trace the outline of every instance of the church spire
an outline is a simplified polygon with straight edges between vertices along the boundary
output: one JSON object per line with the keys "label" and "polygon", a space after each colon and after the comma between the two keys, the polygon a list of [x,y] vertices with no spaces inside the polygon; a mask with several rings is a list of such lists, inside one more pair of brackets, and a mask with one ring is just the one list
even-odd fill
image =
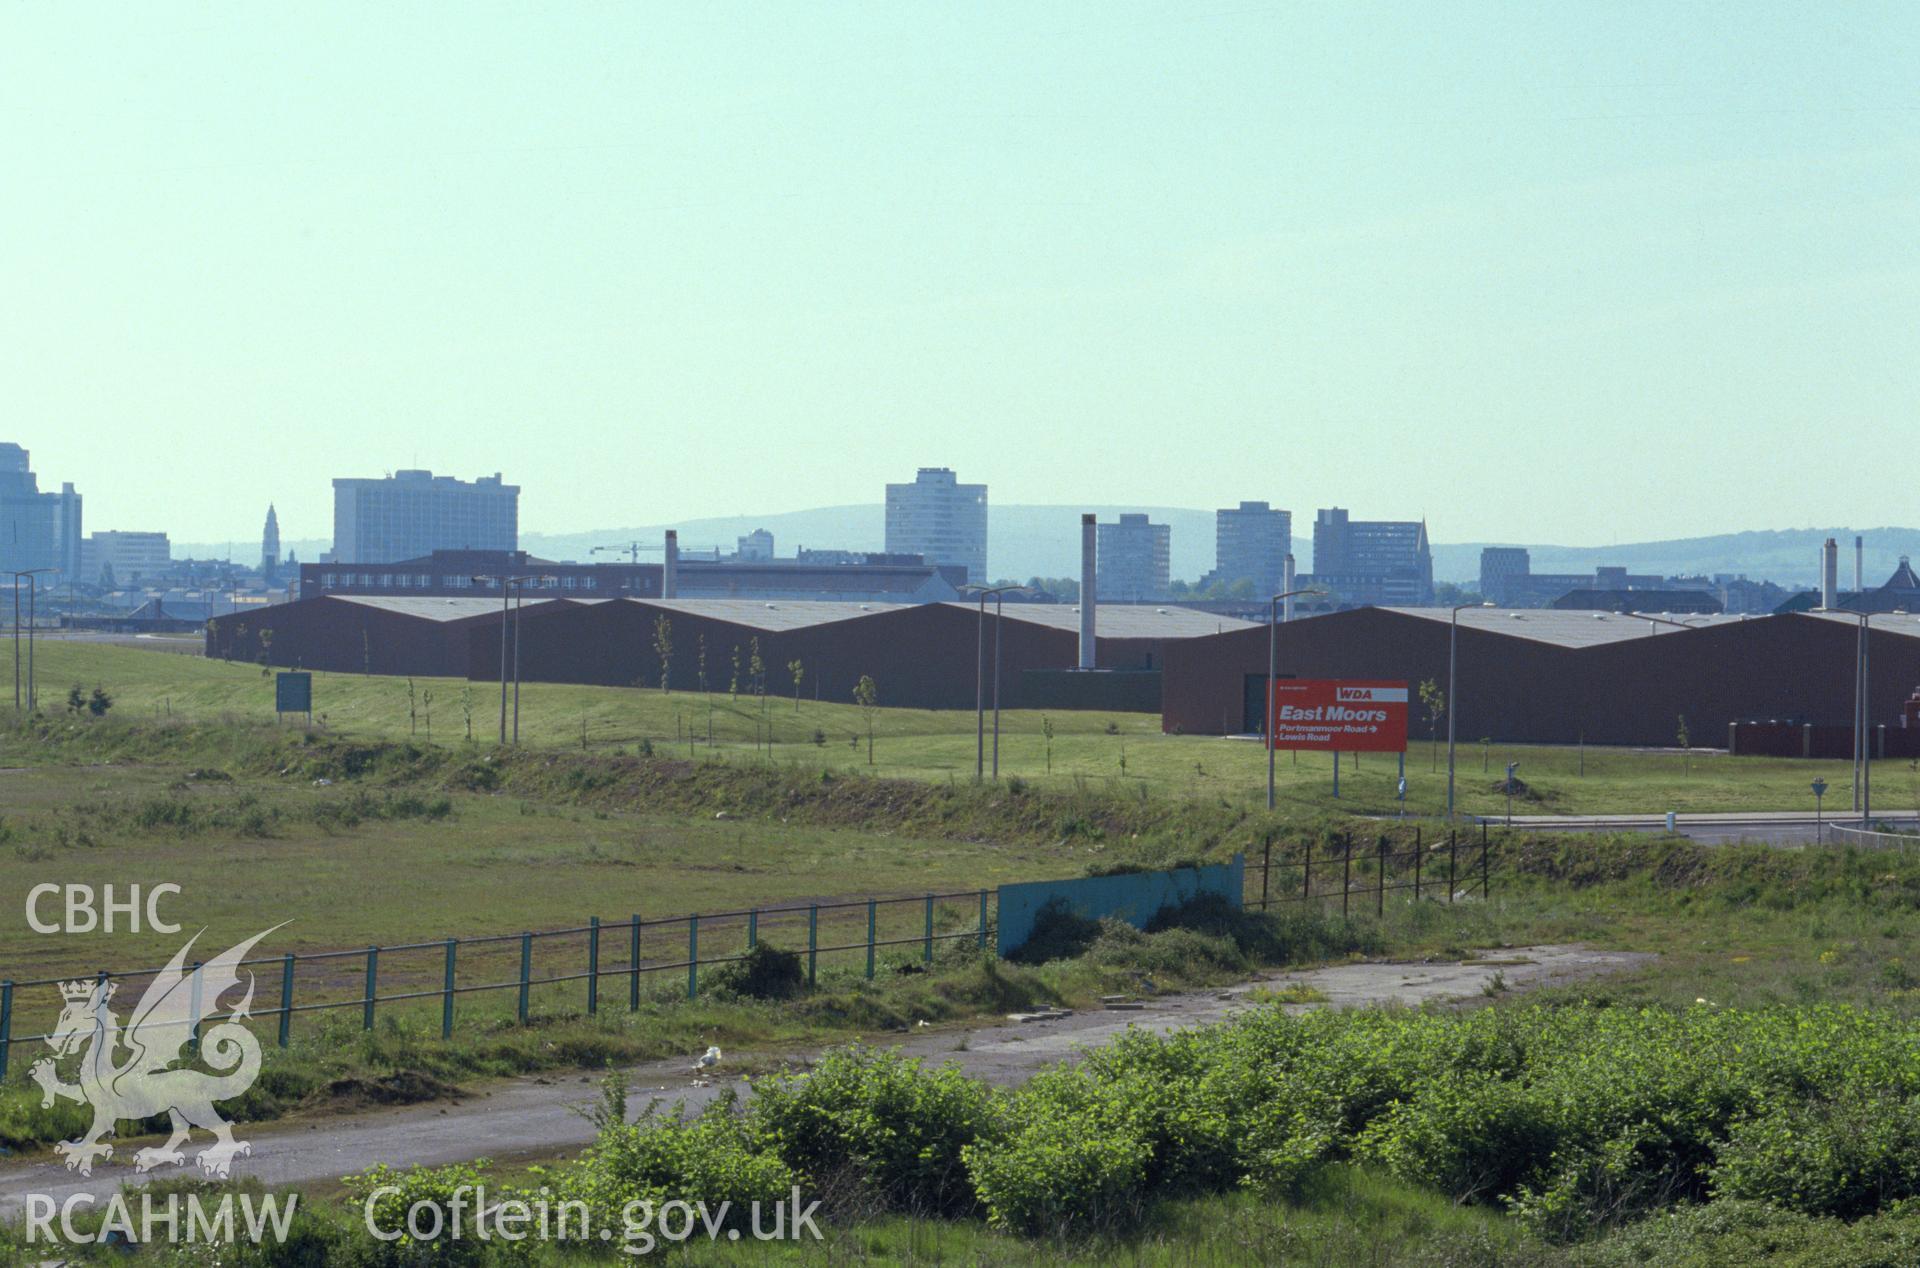
{"label": "church spire", "polygon": [[263,531],[261,565],[262,572],[270,578],[280,564],[280,537],[276,510],[270,502]]}

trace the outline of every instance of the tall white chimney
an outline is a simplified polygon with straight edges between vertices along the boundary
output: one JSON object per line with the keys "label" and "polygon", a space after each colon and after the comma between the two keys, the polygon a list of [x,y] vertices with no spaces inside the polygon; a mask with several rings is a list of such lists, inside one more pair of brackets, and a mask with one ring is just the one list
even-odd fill
{"label": "tall white chimney", "polygon": [[1096,552],[1096,516],[1086,512],[1081,518],[1082,551],[1079,648],[1078,667],[1084,671],[1096,668],[1096,607],[1097,603]]}
{"label": "tall white chimney", "polygon": [[677,587],[678,549],[677,530],[666,530],[665,535],[661,595],[663,599],[677,598]]}
{"label": "tall white chimney", "polygon": [[1821,607],[1831,609],[1837,607],[1838,561],[1838,547],[1835,538],[1829,537],[1823,545],[1821,559]]}
{"label": "tall white chimney", "polygon": [[1289,622],[1293,619],[1294,607],[1294,597],[1292,593],[1296,588],[1296,565],[1295,556],[1290,552],[1284,556],[1281,590],[1287,595],[1282,601],[1282,622]]}
{"label": "tall white chimney", "polygon": [[1864,579],[1864,551],[1863,536],[1856,534],[1855,545],[1856,555],[1854,575],[1855,591],[1862,594],[1865,592]]}

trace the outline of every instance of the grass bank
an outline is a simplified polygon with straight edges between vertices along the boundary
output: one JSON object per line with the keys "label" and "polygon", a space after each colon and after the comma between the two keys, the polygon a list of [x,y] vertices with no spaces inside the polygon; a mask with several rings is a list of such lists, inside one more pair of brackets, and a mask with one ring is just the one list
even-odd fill
{"label": "grass bank", "polygon": [[[971,779],[976,759],[973,712],[878,708],[871,717],[847,702],[524,683],[521,695],[521,736],[530,747],[591,752],[650,750],[734,762],[773,762],[815,770],[871,770],[905,779],[937,782]],[[1462,736],[1458,761],[1458,804],[1469,813],[1494,814],[1506,807],[1499,783],[1507,761],[1518,761],[1525,790],[1517,809],[1545,814],[1812,809],[1810,783],[1824,778],[1836,799],[1848,796],[1851,763],[1727,757],[1724,753],[1501,745]],[[1002,715],[1001,771],[1038,785],[1058,788],[1093,787],[1249,805],[1264,796],[1265,755],[1256,743],[1212,737],[1162,735],[1157,715],[1011,711]],[[149,653],[118,646],[47,640],[40,655],[41,697],[47,712],[60,713],[67,683],[104,687],[117,701],[111,716],[148,720],[271,722],[272,682],[257,666]],[[327,730],[364,739],[394,739],[456,747],[494,738],[498,697],[485,683],[320,673],[315,682],[316,707]],[[1332,797],[1330,757],[1283,755],[1277,774],[1278,793],[1290,810],[1307,813],[1396,811],[1398,765],[1389,757],[1348,758],[1342,768],[1342,798]],[[1408,811],[1433,814],[1446,803],[1443,745],[1417,737],[1406,763]],[[1904,760],[1876,762],[1874,785],[1886,810],[1920,809],[1920,771]],[[864,742],[870,723],[875,736],[871,767]],[[15,749],[5,760],[34,760]]]}

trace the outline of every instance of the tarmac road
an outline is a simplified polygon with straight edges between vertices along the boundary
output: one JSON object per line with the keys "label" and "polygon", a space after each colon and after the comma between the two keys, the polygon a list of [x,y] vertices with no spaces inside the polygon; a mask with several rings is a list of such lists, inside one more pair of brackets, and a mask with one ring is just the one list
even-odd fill
{"label": "tarmac road", "polygon": [[[1688,813],[1675,815],[1675,834],[1706,843],[1833,844],[1849,839],[1849,835],[1834,828],[1857,828],[1859,816],[1840,807],[1837,812],[1817,816],[1811,811],[1770,812]],[[1572,816],[1515,815],[1511,821],[1514,828],[1585,833],[1624,832],[1665,833],[1665,815],[1606,815]],[[1874,816],[1874,822],[1910,832],[1920,828],[1920,821],[1907,811]],[[1487,817],[1486,822],[1495,826],[1505,826],[1505,817]]]}
{"label": "tarmac road", "polygon": [[[1483,961],[1420,963],[1358,963],[1270,975],[1260,980],[1220,990],[1143,997],[1139,1011],[1078,1010],[1058,1020],[977,1025],[869,1038],[935,1061],[953,1061],[972,1077],[1003,1086],[1018,1085],[1039,1070],[1137,1025],[1160,1033],[1221,1021],[1250,1006],[1249,991],[1306,982],[1328,996],[1326,1004],[1288,1005],[1289,1011],[1395,1003],[1404,1005],[1477,999],[1497,972],[1512,991],[1566,983],[1633,967],[1654,957],[1641,953],[1602,952],[1565,944],[1498,950]],[[379,1163],[441,1165],[485,1156],[497,1159],[546,1155],[586,1146],[594,1130],[582,1111],[597,1103],[596,1077],[571,1073],[494,1084],[465,1098],[347,1116],[244,1126],[238,1134],[253,1145],[251,1155],[235,1160],[234,1176],[252,1176],[271,1186],[329,1182]],[[0,1168],[0,1218],[18,1219],[29,1195],[44,1194],[59,1203],[75,1193],[91,1193],[98,1204],[122,1185],[198,1173],[191,1168],[163,1168],[139,1177],[130,1165],[140,1142],[126,1141],[87,1178],[72,1174],[50,1153]],[[650,1101],[697,1110],[740,1081],[723,1060],[709,1080],[689,1073],[690,1057],[631,1069],[630,1104],[638,1114]]]}

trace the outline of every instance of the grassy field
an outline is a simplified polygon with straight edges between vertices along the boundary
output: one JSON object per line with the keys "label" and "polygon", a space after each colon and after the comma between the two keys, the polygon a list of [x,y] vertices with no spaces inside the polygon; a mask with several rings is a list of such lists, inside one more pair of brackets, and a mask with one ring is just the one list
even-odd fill
{"label": "grassy field", "polygon": [[[1490,993],[1486,1007],[1523,1010],[1597,1004],[1626,1016],[1837,1003],[1902,1018],[1920,1014],[1920,977],[1907,964],[1920,929],[1920,855],[1693,845],[1672,840],[1514,836],[1501,851],[1493,902],[1455,907],[1393,903],[1382,921],[1358,914],[1350,931],[1370,953],[1444,957],[1468,947],[1572,939],[1660,954],[1648,969],[1524,996]],[[1497,1194],[1465,1206],[1423,1184],[1361,1167],[1335,1166],[1292,1191],[1177,1197],[1153,1203],[1116,1227],[1061,1236],[1019,1237],[972,1221],[845,1213],[826,1224],[826,1242],[781,1247],[690,1245],[687,1263],[1141,1264],[1294,1263],[1321,1265],[1572,1265],[1786,1263],[1805,1268],[1908,1263],[1920,1227],[1908,1201],[1853,1222],[1756,1204],[1682,1205],[1643,1221],[1608,1224],[1571,1243],[1548,1240],[1500,1212]],[[1014,994],[987,995],[979,966],[947,962],[930,975],[893,978],[874,987],[842,980],[821,999],[786,1005],[650,1005],[635,1019],[502,1029],[448,1061],[441,1046],[383,1027],[350,1059],[347,1039],[325,1056],[331,1073],[424,1069],[441,1078],[460,1077],[467,1061],[540,1060],[540,1046],[576,1045],[581,1054],[630,1055],[658,1033],[685,1047],[710,1035],[734,1050],[744,1038],[802,1043],[834,1033],[814,1007],[869,1007],[861,1021],[873,1027],[877,1010],[939,1007],[941,999],[1011,1004]],[[1167,959],[1174,945],[1146,941],[1125,947],[1097,945],[1080,961],[1059,961],[1040,970],[1003,967],[997,991],[1076,996]],[[352,1209],[324,1206],[330,1191],[310,1196],[347,1230]],[[1295,944],[1292,956],[1325,957],[1336,943]],[[539,1264],[606,1262],[606,1257],[536,1255]],[[0,1132],[19,1109],[0,1104]],[[525,1179],[509,1167],[495,1174],[503,1181]]]}
{"label": "grassy field", "polygon": [[[527,746],[600,752],[639,750],[840,770],[860,769],[911,779],[957,781],[972,779],[978,742],[972,712],[879,708],[870,719],[849,703],[527,683],[521,689],[519,733]],[[1812,809],[1811,782],[1827,781],[1829,809],[1850,803],[1850,762],[1727,757],[1724,753],[1486,745],[1462,736],[1457,760],[1456,799],[1464,813],[1498,814],[1508,807],[1500,788],[1506,762],[1517,761],[1525,791],[1513,806],[1517,813],[1631,813]],[[1105,789],[1250,804],[1264,799],[1266,754],[1256,743],[1228,738],[1162,735],[1156,715],[1008,711],[1001,718],[1000,771],[1044,787]],[[272,682],[256,667],[106,645],[45,641],[38,656],[42,708],[62,711],[67,685],[102,686],[114,697],[117,717],[271,720]],[[322,674],[315,677],[316,716],[331,733],[409,738],[453,746],[497,739],[498,688],[454,679],[406,679]],[[1278,796],[1299,812],[1398,812],[1396,759],[1377,755],[1342,760],[1340,800],[1332,796],[1332,759],[1323,754],[1282,754],[1277,763]],[[1417,738],[1406,760],[1408,814],[1439,814],[1446,804],[1443,746]],[[1920,769],[1903,759],[1875,763],[1876,804],[1890,814],[1920,809]],[[12,747],[0,760],[33,761],[32,751]],[[869,768],[866,740],[869,722],[875,739]]]}
{"label": "grassy field", "polygon": [[[652,760],[634,756],[645,735],[580,750],[557,733],[512,755],[482,745],[381,743],[408,730],[378,715],[389,680],[329,679],[324,687],[365,710],[310,743],[236,706],[264,686],[256,671],[134,651],[69,648],[127,679],[99,679],[129,711],[7,735],[0,834],[0,906],[14,909],[37,882],[182,883],[174,915],[215,943],[291,916],[277,944],[298,951],[580,924],[589,915],[681,912],[873,892],[911,894],[1195,853],[1216,857],[1275,829],[1286,843],[1378,827],[1331,819],[1298,791],[1277,819],[1179,779],[1056,777],[983,790],[925,768],[879,767],[906,780],[822,778],[801,744],[756,762],[751,736],[685,756],[659,742]],[[693,1005],[676,999],[684,979],[665,972],[630,1013],[621,990],[598,1018],[581,1016],[578,984],[540,988],[533,1025],[513,1024],[510,996],[463,997],[454,1040],[439,1041],[435,1002],[383,1009],[376,1029],[361,1033],[357,1011],[300,1021],[292,1051],[269,1050],[266,1074],[241,1110],[249,1119],[448,1094],[497,1075],[682,1054],[719,1042],[751,1071],[780,1051],[1045,1002],[1083,1003],[1110,989],[1135,989],[1143,970],[1168,987],[1241,978],[1257,964],[1302,963],[1353,954],[1454,958],[1475,949],[1564,940],[1659,954],[1650,968],[1527,998],[1549,1005],[1595,1000],[1621,1007],[1843,1003],[1904,1016],[1920,1013],[1920,858],[1901,853],[1702,846],[1650,837],[1584,838],[1516,834],[1498,840],[1492,901],[1447,906],[1391,894],[1382,920],[1362,901],[1349,923],[1330,913],[1289,915],[1257,953],[1181,930],[1033,968],[988,963],[950,942],[923,973],[915,948],[887,952],[872,983],[850,953],[825,968],[819,990],[779,1003],[715,993]],[[960,1223],[886,1217],[842,1223],[820,1250],[792,1249],[788,1262],[1308,1262],[1325,1264],[1669,1262],[1677,1244],[1703,1264],[1758,1245],[1806,1244],[1805,1264],[1836,1262],[1834,1247],[1878,1235],[1768,1215],[1757,1231],[1716,1226],[1567,1247],[1544,1244],[1492,1211],[1462,1209],[1417,1184],[1342,1170],[1302,1194],[1181,1199],[1154,1206],[1137,1225],[1090,1240],[1031,1240]],[[0,921],[0,976],[85,971],[164,957],[179,941],[172,934],[37,936]],[[74,1132],[77,1123],[43,1114],[20,1081],[22,1061],[0,1095],[0,1141],[21,1148]],[[1165,737],[1076,717],[1081,744],[1225,750],[1229,742]],[[952,715],[884,714],[876,751],[966,741],[932,728]],[[554,688],[642,722],[678,705],[657,693]],[[382,985],[432,984],[438,961],[430,948],[421,961],[382,960]],[[354,996],[360,960],[302,979],[302,989]],[[579,938],[542,946],[541,972],[578,967]],[[1708,763],[1778,778],[1774,765],[1693,757],[1695,783]],[[688,1262],[734,1262],[745,1251],[693,1249]],[[1682,763],[1678,754],[1589,755],[1647,764]],[[948,903],[941,927],[961,928],[973,913]],[[805,702],[800,710],[854,719],[857,712]],[[740,943],[738,923],[703,935]],[[761,930],[791,947],[793,927]],[[648,955],[675,955],[674,933]]]}
{"label": "grassy field", "polygon": [[[1382,830],[1336,812],[1389,807],[1394,766],[1374,758],[1343,770],[1343,801],[1329,797],[1327,762],[1281,760],[1281,813],[1263,812],[1264,753],[1245,741],[1159,735],[1154,717],[1006,714],[1001,785],[973,787],[971,715],[845,706],[541,685],[522,689],[523,748],[505,753],[486,741],[498,699],[477,684],[415,682],[411,718],[405,680],[322,675],[315,687],[325,730],[273,727],[260,670],[108,645],[48,644],[39,660],[48,722],[0,732],[0,910],[18,910],[33,884],[181,884],[170,914],[217,946],[289,918],[274,947],[299,953],[520,931],[874,893],[907,895],[1233,852],[1274,834],[1284,850]],[[770,1070],[794,1050],[1045,1003],[1085,1004],[1112,990],[1189,987],[1244,977],[1261,966],[1383,955],[1438,959],[1565,940],[1658,954],[1647,968],[1526,996],[1526,1007],[1594,1004],[1656,1011],[1839,1003],[1901,1017],[1920,1015],[1920,854],[1698,845],[1654,837],[1573,837],[1496,833],[1491,900],[1448,905],[1391,892],[1382,917],[1321,902],[1219,931],[1106,936],[1044,966],[1005,965],[949,940],[925,966],[918,945],[885,950],[870,982],[859,951],[826,957],[817,988],[780,1001],[744,997],[713,976],[699,1002],[684,1001],[684,969],[650,974],[637,1011],[616,979],[589,1018],[579,982],[536,986],[531,1024],[514,1021],[512,993],[461,996],[454,1038],[439,1039],[437,999],[383,1006],[371,1031],[355,1009],[298,1018],[291,1049],[268,1048],[265,1074],[236,1110],[246,1121],[464,1094],[495,1076],[678,1056],[718,1042],[739,1071]],[[1069,1238],[1016,1236],[971,1222],[847,1214],[820,1247],[689,1247],[688,1263],[1279,1263],[1349,1264],[1902,1263],[1920,1224],[1895,1211],[1851,1224],[1760,1207],[1692,1208],[1572,1245],[1548,1243],[1504,1215],[1379,1171],[1337,1166],[1295,1193],[1172,1197],[1114,1229]],[[1534,811],[1799,808],[1816,774],[1844,801],[1846,764],[1736,760],[1713,754],[1465,747],[1462,803],[1491,812],[1503,762],[1519,759]],[[46,937],[0,920],[0,978],[71,974],[160,962],[180,938],[148,931]],[[0,1097],[0,1144],[27,1150],[79,1130],[72,1107],[39,1110],[22,1049]],[[302,963],[301,1002],[358,997],[363,958]],[[381,958],[382,992],[437,986],[438,946]],[[513,978],[517,941],[463,949],[462,979]],[[1444,780],[1422,745],[1409,757],[1410,809],[1436,806]],[[62,682],[101,687],[117,699],[106,720],[66,717]],[[583,935],[541,942],[535,976],[583,967]],[[1904,763],[1879,764],[1878,803],[1912,805],[1915,773]],[[742,921],[703,926],[703,953],[744,948]],[[685,954],[684,927],[660,929],[643,956],[665,964]],[[918,935],[922,909],[883,909],[880,938]],[[969,929],[978,909],[963,900],[939,906],[941,931]],[[762,938],[791,948],[803,938],[791,916],[761,924]],[[865,934],[858,908],[822,939]],[[22,994],[15,1035],[40,1017]],[[1488,1007],[1521,1004],[1496,989]]]}

